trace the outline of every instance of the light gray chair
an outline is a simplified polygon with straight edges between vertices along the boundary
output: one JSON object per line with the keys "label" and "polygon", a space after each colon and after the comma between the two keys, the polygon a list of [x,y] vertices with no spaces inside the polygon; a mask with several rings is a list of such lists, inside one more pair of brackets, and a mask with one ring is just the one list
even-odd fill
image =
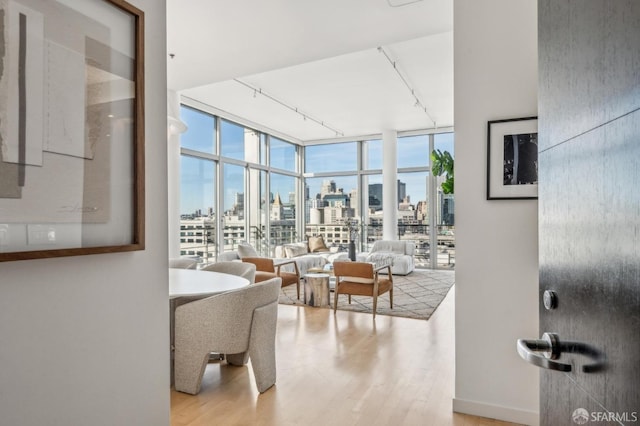
{"label": "light gray chair", "polygon": [[184,269],[196,269],[197,267],[197,261],[193,259],[189,258],[170,258],[169,261],[169,268]]}
{"label": "light gray chair", "polygon": [[175,318],[175,390],[196,395],[200,390],[203,375],[211,352],[226,353],[227,363],[233,365],[245,365],[250,357],[258,392],[263,393],[275,384],[276,376],[275,343],[279,291],[281,287],[281,278],[275,278],[243,288],[185,304],[176,309]]}
{"label": "light gray chair", "polygon": [[[249,280],[250,284],[255,284],[255,277],[256,269],[255,265],[242,263],[243,262],[224,261],[211,264],[201,268],[201,271],[213,271],[235,275],[243,277]],[[196,295],[195,297],[182,297],[175,301],[175,307],[197,300],[204,298]],[[219,361],[224,359],[224,354],[212,353],[210,357],[210,361]]]}
{"label": "light gray chair", "polygon": [[240,276],[245,278],[249,280],[251,284],[255,283],[256,266],[253,264],[240,262],[228,261],[223,261],[208,265],[200,270],[207,271],[212,271],[230,274]]}

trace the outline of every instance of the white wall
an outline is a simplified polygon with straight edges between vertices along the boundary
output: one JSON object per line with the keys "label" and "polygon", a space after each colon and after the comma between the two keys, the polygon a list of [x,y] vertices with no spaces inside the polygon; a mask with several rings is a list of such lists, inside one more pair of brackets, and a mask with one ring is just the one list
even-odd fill
{"label": "white wall", "polygon": [[16,426],[65,425],[145,425],[169,425],[169,340],[167,256],[167,136],[165,0],[128,0],[146,12],[146,250],[137,252],[0,263],[0,424]]}
{"label": "white wall", "polygon": [[532,0],[454,0],[454,65],[456,165],[456,385],[453,406],[455,411],[529,424],[538,424],[539,381],[537,369],[521,360],[516,352],[516,338],[538,338],[538,289],[537,200],[486,200],[486,137],[488,120],[537,116],[537,2]]}

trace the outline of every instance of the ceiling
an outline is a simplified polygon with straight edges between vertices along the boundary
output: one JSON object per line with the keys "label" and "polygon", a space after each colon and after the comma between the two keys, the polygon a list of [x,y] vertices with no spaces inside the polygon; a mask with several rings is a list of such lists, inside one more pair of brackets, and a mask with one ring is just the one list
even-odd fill
{"label": "ceiling", "polygon": [[405,131],[449,127],[453,125],[453,32],[451,0],[269,0],[167,0],[168,87],[189,98],[210,106],[223,115],[234,116],[293,141],[303,143],[331,139],[380,134],[384,130]]}

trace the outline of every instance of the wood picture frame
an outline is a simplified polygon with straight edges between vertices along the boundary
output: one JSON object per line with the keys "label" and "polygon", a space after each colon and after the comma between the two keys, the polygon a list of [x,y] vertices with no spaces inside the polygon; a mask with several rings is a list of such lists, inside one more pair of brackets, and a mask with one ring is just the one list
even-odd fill
{"label": "wood picture frame", "polygon": [[538,159],[538,142],[537,117],[526,117],[520,118],[488,121],[487,138],[487,200],[522,199],[537,199]]}
{"label": "wood picture frame", "polygon": [[0,262],[8,261],[142,250],[145,246],[145,221],[144,12],[123,0],[50,1],[46,0],[0,0],[0,41],[5,52],[0,52],[0,192]]}

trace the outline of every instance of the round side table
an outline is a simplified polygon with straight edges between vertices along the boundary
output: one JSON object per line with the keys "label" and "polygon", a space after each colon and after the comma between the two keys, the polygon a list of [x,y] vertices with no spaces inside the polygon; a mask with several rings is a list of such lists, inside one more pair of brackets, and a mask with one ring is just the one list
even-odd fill
{"label": "round side table", "polygon": [[330,294],[329,281],[330,275],[326,273],[308,273],[305,275],[304,294],[304,303],[310,306],[319,307],[326,307],[330,306]]}

